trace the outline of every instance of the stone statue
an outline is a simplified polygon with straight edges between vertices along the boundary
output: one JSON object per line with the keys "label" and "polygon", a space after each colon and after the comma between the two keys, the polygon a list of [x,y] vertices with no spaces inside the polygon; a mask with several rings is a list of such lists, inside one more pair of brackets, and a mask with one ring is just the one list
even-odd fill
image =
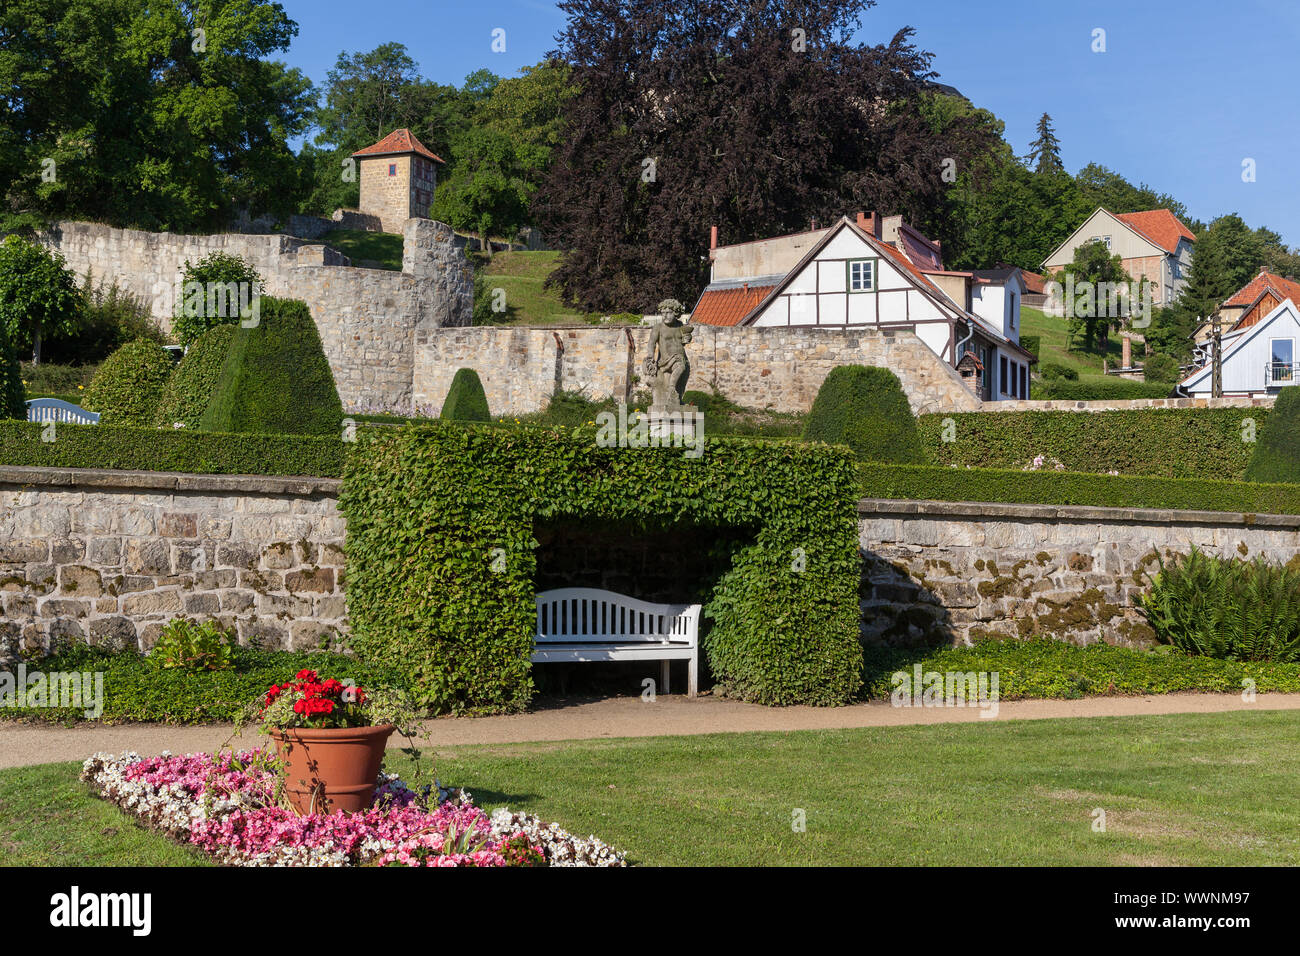
{"label": "stone statue", "polygon": [[684,347],[690,343],[693,331],[689,324],[680,321],[685,309],[678,300],[669,298],[660,302],[657,307],[663,321],[652,326],[648,353],[645,363],[645,372],[650,379],[653,407],[667,409],[681,408],[691,367]]}

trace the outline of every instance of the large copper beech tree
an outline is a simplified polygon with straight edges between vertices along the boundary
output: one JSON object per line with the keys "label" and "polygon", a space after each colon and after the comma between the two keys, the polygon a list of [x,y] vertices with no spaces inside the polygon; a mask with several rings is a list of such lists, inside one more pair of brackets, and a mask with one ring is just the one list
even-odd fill
{"label": "large copper beech tree", "polygon": [[552,280],[573,304],[591,310],[622,311],[648,309],[667,294],[691,299],[706,279],[709,226],[718,225],[722,242],[738,242],[796,231],[860,209],[903,214],[918,223],[933,218],[955,170],[989,146],[989,132],[974,120],[957,119],[937,132],[922,111],[932,56],[913,45],[911,29],[903,29],[886,45],[866,46],[853,38],[872,0],[767,0],[761,3],[738,0],[564,0],[559,5],[568,17],[554,54],[571,65],[576,94],[566,105],[564,134],[535,205],[549,244],[566,252]]}

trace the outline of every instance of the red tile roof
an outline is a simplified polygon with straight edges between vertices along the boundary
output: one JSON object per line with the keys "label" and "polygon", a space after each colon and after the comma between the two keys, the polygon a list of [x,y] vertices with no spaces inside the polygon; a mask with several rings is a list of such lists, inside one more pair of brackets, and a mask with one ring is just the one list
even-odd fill
{"label": "red tile roof", "polygon": [[718,289],[705,289],[691,314],[691,323],[721,326],[735,326],[771,292],[775,285],[752,285]]}
{"label": "red tile roof", "polygon": [[1276,275],[1263,269],[1259,275],[1223,303],[1224,306],[1248,306],[1254,302],[1262,292],[1271,289],[1279,294],[1279,299],[1291,298],[1295,303],[1300,304],[1300,283]]}
{"label": "red tile roof", "polygon": [[1116,218],[1124,222],[1145,237],[1168,252],[1175,253],[1180,236],[1194,243],[1196,237],[1169,209],[1158,209],[1133,213],[1117,214]]}
{"label": "red tile roof", "polygon": [[407,128],[401,128],[393,131],[377,143],[353,153],[352,156],[375,156],[414,153],[445,165],[444,161],[425,147]]}

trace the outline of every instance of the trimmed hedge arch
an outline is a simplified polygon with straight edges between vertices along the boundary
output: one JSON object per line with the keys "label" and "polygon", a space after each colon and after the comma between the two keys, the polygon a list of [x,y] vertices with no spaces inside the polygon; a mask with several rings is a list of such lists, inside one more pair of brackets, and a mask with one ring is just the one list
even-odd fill
{"label": "trimmed hedge arch", "polygon": [[526,707],[532,695],[529,658],[534,624],[535,520],[626,521],[645,527],[733,526],[750,530],[753,543],[738,548],[704,611],[714,624],[703,645],[711,670],[730,695],[770,705],[849,703],[861,685],[858,594],[860,569],[854,461],[846,449],[819,445],[728,439],[710,440],[702,458],[687,458],[681,448],[598,448],[594,430],[507,430],[484,426],[433,425],[369,431],[348,461],[340,506],[349,526],[346,545],[352,647],[360,655],[409,674],[422,701],[441,713],[509,711]]}

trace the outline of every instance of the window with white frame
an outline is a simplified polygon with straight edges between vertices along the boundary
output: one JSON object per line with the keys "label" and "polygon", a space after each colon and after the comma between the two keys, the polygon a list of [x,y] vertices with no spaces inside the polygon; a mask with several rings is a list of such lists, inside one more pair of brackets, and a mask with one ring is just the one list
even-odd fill
{"label": "window with white frame", "polygon": [[876,259],[861,259],[847,261],[847,279],[849,292],[868,292],[875,290],[875,273]]}
{"label": "window with white frame", "polygon": [[1270,340],[1271,361],[1270,376],[1270,382],[1292,382],[1294,371],[1294,340],[1290,338],[1275,338]]}

